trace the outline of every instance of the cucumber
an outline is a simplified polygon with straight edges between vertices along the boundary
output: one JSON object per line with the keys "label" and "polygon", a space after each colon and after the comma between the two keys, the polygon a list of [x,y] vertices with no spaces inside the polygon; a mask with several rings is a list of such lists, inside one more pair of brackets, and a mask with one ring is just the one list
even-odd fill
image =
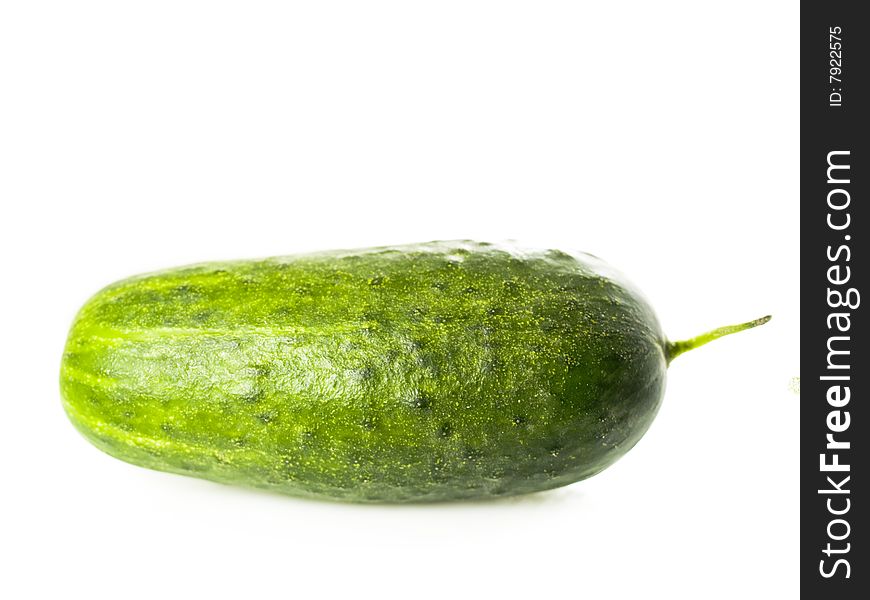
{"label": "cucumber", "polygon": [[591,255],[535,250],[466,241],[450,241],[189,266],[130,278],[106,287],[87,302],[73,322],[62,360],[61,389],[66,414],[85,437],[107,454],[143,467],[297,495],[362,502],[440,501],[522,494],[566,485],[597,474],[626,453],[645,434],[662,402],[667,364],[677,355],[719,336],[763,323],[767,318],[669,344],[651,308],[638,291],[607,265]]}

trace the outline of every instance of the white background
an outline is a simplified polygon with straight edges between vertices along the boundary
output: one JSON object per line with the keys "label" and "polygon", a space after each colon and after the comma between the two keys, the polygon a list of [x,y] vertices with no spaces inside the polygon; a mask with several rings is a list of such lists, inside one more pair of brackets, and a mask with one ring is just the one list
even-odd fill
{"label": "white background", "polygon": [[[0,202],[2,206],[2,498],[0,597],[9,598],[247,598],[344,597],[795,598],[798,592],[798,397],[788,384],[799,373],[798,6],[793,2],[559,2],[403,1],[231,2],[5,1],[0,9]],[[645,291],[673,339],[771,313],[772,323],[681,357],[671,367],[665,404],[646,438],[618,464],[594,478],[550,493],[497,502],[431,506],[379,507],[319,503],[232,488],[132,467],[98,452],[74,431],[61,409],[57,380],[65,333],[77,309],[97,288],[130,274],[192,262],[462,237],[587,250],[610,261]]]}

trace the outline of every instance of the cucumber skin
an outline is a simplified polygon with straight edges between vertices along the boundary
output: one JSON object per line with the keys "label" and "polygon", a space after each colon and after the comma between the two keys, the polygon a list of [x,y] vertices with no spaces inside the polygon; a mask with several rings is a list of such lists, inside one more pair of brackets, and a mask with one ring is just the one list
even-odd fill
{"label": "cucumber skin", "polygon": [[296,495],[361,502],[444,501],[520,494],[563,486],[597,474],[627,452],[648,429],[661,403],[666,376],[665,337],[644,298],[603,262],[589,255],[531,250],[466,241],[453,241],[188,266],[130,278],[106,287],[87,302],[74,320],[61,365],[61,390],[68,418],[94,445],[113,456],[144,467]]}

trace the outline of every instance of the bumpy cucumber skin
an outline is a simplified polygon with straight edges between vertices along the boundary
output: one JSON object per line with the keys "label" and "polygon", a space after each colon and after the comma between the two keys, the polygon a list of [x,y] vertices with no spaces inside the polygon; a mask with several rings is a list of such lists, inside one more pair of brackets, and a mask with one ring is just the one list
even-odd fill
{"label": "bumpy cucumber skin", "polygon": [[601,261],[589,255],[529,250],[465,240],[189,266],[131,278],[105,288],[83,306],[71,329],[62,362],[61,389],[68,417],[94,445],[117,458],[149,468],[298,495],[361,502],[441,501],[521,494],[567,485],[600,472],[629,450],[645,434],[659,407],[665,386],[665,339],[654,314],[642,296]]}

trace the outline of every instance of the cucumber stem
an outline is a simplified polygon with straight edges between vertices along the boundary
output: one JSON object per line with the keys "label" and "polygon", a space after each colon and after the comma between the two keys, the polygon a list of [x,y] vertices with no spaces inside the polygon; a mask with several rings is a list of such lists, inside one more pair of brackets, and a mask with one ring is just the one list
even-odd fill
{"label": "cucumber stem", "polygon": [[674,342],[668,342],[665,349],[668,364],[675,358],[685,352],[692,350],[712,341],[722,337],[756,327],[767,323],[772,317],[768,315],[745,323],[721,327],[686,340]]}

